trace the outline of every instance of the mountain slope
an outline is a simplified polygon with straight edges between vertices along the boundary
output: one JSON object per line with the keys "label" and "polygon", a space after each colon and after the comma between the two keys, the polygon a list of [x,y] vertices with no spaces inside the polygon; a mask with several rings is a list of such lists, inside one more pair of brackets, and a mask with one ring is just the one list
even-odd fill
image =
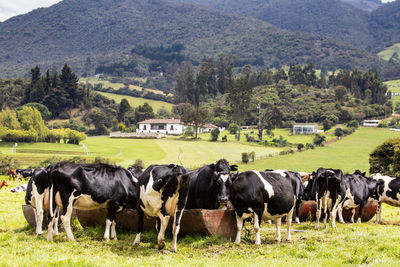
{"label": "mountain slope", "polygon": [[304,32],[327,36],[367,49],[371,42],[368,27],[368,13],[339,0],[241,0],[172,0],[179,2],[193,3],[210,7],[230,13],[234,13],[256,18],[270,23],[280,28],[298,32]]}
{"label": "mountain slope", "polygon": [[46,67],[50,67],[56,63],[85,59],[89,56],[96,56],[115,53],[120,55],[138,44],[167,46],[176,43],[183,43],[186,48],[185,52],[193,59],[200,60],[207,56],[214,56],[219,53],[233,53],[239,58],[245,59],[261,57],[267,66],[271,65],[287,64],[291,62],[303,63],[312,61],[318,66],[324,66],[329,69],[359,67],[363,69],[381,66],[378,58],[362,50],[334,40],[307,34],[300,34],[281,30],[265,22],[251,18],[226,13],[199,6],[156,0],[65,0],[51,7],[38,9],[25,15],[17,16],[0,24],[0,75],[4,75],[6,70],[15,69],[23,71],[35,64],[40,64]]}
{"label": "mountain slope", "polygon": [[382,6],[382,1],[380,0],[340,0],[342,1],[352,5],[355,7],[365,11],[370,11],[368,12],[375,10],[381,6]]}

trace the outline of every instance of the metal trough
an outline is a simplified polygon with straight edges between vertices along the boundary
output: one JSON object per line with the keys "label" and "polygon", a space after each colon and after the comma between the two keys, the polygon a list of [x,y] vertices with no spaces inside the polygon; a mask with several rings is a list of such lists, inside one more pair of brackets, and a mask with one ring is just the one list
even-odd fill
{"label": "metal trough", "polygon": [[[214,235],[230,238],[234,238],[236,234],[236,221],[234,211],[230,210],[213,210],[195,209],[193,210],[184,210],[181,221],[180,234],[184,234],[199,233],[209,235]],[[106,215],[107,209],[97,209],[88,211],[76,210],[77,217],[83,227],[84,226],[105,225]],[[117,214],[117,226],[121,227],[128,230],[137,231],[137,210],[127,210]],[[146,216],[144,218],[144,229],[155,229],[156,219]],[[172,224],[173,220],[171,218],[168,229],[172,229]]]}
{"label": "metal trough", "polygon": [[[22,205],[22,210],[25,218],[29,225],[33,227],[34,229],[36,226],[36,220],[33,208],[29,205]],[[43,220],[43,227],[47,227],[48,223],[48,219],[49,211],[44,211]],[[76,218],[76,212],[74,208],[71,218]],[[60,220],[59,223],[61,223]]]}
{"label": "metal trough", "polygon": [[[300,221],[311,220],[309,219],[315,220],[316,216],[316,202],[314,201],[302,201],[299,211],[299,217]],[[366,222],[372,219],[376,213],[377,208],[379,203],[375,200],[371,201],[368,201],[368,202],[364,208],[363,207],[361,218],[362,222]],[[343,215],[343,219],[348,222],[350,222],[351,218],[352,215],[351,210],[346,210],[345,208],[342,213]],[[358,210],[359,208],[357,206],[356,211],[354,218],[355,222],[358,218]]]}

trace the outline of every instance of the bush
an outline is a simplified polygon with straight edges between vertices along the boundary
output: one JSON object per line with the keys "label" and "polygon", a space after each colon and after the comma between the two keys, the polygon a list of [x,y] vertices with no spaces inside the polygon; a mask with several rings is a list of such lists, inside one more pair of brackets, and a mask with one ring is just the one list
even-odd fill
{"label": "bush", "polygon": [[125,132],[126,130],[126,126],[121,122],[120,122],[117,127],[120,132]]}
{"label": "bush", "polygon": [[15,159],[11,157],[7,156],[4,156],[0,154],[0,174],[5,175],[7,175],[9,170],[14,168],[18,168],[19,167]]}
{"label": "bush", "polygon": [[341,128],[336,128],[334,134],[336,137],[341,138],[339,137],[343,136],[343,129]]}
{"label": "bush", "polygon": [[326,137],[319,134],[316,134],[313,140],[313,143],[317,146],[323,146],[323,144],[326,140]]}
{"label": "bush", "polygon": [[235,134],[239,131],[239,127],[236,123],[232,123],[230,124],[229,125],[228,129],[230,133],[231,134]]}
{"label": "bush", "polygon": [[249,154],[247,152],[243,152],[241,155],[242,161],[243,163],[247,164],[249,161]]}
{"label": "bush", "polygon": [[136,159],[135,162],[132,167],[136,169],[144,169],[145,167],[145,166],[142,160],[140,159]]}
{"label": "bush", "polygon": [[219,136],[220,132],[218,128],[216,128],[212,130],[211,133],[211,141],[217,141]]}
{"label": "bush", "polygon": [[299,151],[301,151],[304,147],[304,145],[300,143],[300,144],[297,145],[298,152]]}
{"label": "bush", "polygon": [[314,149],[314,145],[309,143],[306,143],[306,144],[305,148],[308,149]]}
{"label": "bush", "polygon": [[359,124],[357,120],[352,120],[350,121],[345,125],[350,128],[356,128],[356,130],[359,126]]}
{"label": "bush", "polygon": [[370,170],[369,168],[370,173],[380,173],[384,175],[396,176],[400,176],[400,138],[393,138],[395,139],[390,139],[384,142],[376,148],[370,155],[369,161],[370,165]]}
{"label": "bush", "polygon": [[192,127],[188,127],[185,129],[184,136],[186,138],[195,136],[194,135],[194,131]]}
{"label": "bush", "polygon": [[249,153],[249,157],[253,163],[255,160],[255,152],[253,151]]}

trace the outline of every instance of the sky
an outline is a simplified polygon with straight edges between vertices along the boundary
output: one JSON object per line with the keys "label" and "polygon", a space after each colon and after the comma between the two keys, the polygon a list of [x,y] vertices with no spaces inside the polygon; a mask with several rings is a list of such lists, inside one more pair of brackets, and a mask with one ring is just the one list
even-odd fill
{"label": "sky", "polygon": [[[0,22],[5,20],[11,17],[21,14],[25,14],[34,9],[42,7],[47,7],[52,5],[58,2],[60,2],[60,0],[0,0]],[[393,1],[395,0],[382,0],[384,3]]]}

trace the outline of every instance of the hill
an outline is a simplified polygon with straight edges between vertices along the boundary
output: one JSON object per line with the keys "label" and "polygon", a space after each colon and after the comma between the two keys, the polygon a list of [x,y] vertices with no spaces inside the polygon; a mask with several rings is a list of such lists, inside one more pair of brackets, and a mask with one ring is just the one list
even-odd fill
{"label": "hill", "polygon": [[318,66],[323,66],[330,69],[359,67],[363,69],[382,66],[378,58],[362,50],[329,38],[306,34],[302,34],[285,31],[263,21],[193,5],[156,0],[121,0],[117,1],[103,0],[65,0],[48,8],[37,9],[27,14],[14,17],[0,24],[0,76],[26,75],[32,66],[38,64],[44,69],[66,62],[73,66],[77,73],[82,73],[82,69],[78,69],[89,56],[94,60],[106,55],[120,56],[138,45],[144,44],[149,46],[172,45],[178,41],[185,46],[185,52],[192,60],[199,61],[208,56],[214,56],[219,53],[231,53],[242,59],[253,59],[260,57],[267,66],[277,66],[291,62],[304,63],[312,61]]}
{"label": "hill", "polygon": [[342,0],[342,1],[352,5],[355,7],[365,11],[371,11],[375,10],[381,6],[382,6],[382,1],[380,0]]}
{"label": "hill", "polygon": [[246,1],[246,5],[242,0],[174,0],[179,2],[194,3],[201,5],[207,6],[230,13],[234,13],[252,17],[268,22],[280,28],[298,32],[303,32],[316,34],[322,36],[328,36],[342,41],[347,43],[361,47],[375,53],[384,48],[400,41],[400,0],[382,5],[381,1],[377,0],[267,0],[254,0]]}

